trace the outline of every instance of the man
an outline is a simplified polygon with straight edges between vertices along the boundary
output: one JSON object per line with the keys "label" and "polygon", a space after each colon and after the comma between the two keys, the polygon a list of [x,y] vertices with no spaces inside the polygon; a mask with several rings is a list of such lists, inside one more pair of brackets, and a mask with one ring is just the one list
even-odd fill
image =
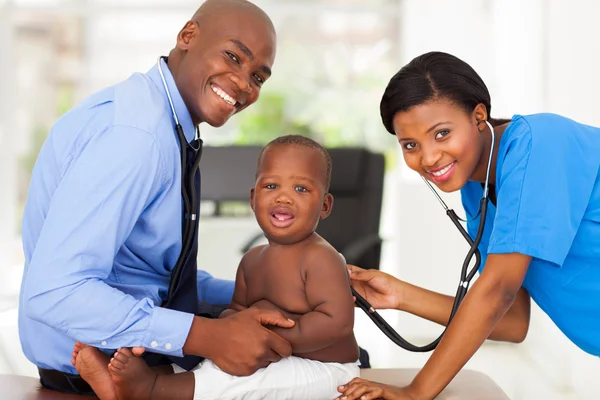
{"label": "man", "polygon": [[[196,128],[202,121],[216,127],[221,126],[234,114],[253,104],[258,98],[262,84],[269,78],[275,55],[276,35],[271,21],[263,11],[245,0],[207,0],[178,34],[176,47],[146,74],[135,74],[125,81],[94,94],[61,118],[53,127],[35,165],[23,220],[23,243],[26,259],[20,300],[19,329],[24,353],[39,369],[42,384],[52,390],[91,395],[91,390],[71,364],[71,354],[75,340],[106,350],[137,346],[180,360],[184,354],[209,358],[223,370],[234,375],[247,375],[291,353],[291,345],[262,325],[294,326],[280,313],[251,309],[223,319],[213,319],[220,311],[194,310],[198,300],[211,304],[230,303],[234,283],[214,279],[204,271],[196,271],[196,236],[180,275],[181,287],[169,297],[171,273],[182,250],[182,174],[189,172],[197,180],[199,175],[181,162],[174,112],[185,136],[182,153],[198,147],[194,139]],[[186,313],[170,304],[194,304]]]}

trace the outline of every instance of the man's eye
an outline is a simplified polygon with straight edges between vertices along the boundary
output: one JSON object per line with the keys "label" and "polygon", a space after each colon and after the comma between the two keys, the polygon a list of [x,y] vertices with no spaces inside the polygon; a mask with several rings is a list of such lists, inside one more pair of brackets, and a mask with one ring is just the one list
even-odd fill
{"label": "man's eye", "polygon": [[227,56],[235,62],[239,64],[239,58],[234,54],[230,52],[226,52]]}
{"label": "man's eye", "polygon": [[298,185],[298,186],[295,187],[296,191],[301,192],[308,192],[307,188]]}
{"label": "man's eye", "polygon": [[265,185],[265,188],[270,189],[276,189],[277,187],[277,185],[275,184],[269,184]]}
{"label": "man's eye", "polygon": [[263,84],[264,83],[264,79],[262,78],[263,77],[257,74],[254,74],[253,76],[255,80],[259,86]]}

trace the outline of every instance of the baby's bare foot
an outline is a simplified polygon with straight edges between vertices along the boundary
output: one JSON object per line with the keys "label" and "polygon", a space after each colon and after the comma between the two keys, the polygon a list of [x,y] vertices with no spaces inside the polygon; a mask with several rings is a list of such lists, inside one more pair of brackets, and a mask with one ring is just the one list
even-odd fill
{"label": "baby's bare foot", "polygon": [[72,365],[75,366],[76,364],[76,360],[77,356],[81,350],[82,349],[85,347],[89,347],[89,346],[77,341],[74,346],[72,354]]}
{"label": "baby's bare foot", "polygon": [[134,355],[130,349],[122,348],[118,350],[110,361],[108,368],[117,392],[118,398],[122,400],[146,400],[151,398],[152,391],[157,375],[146,363],[143,359]]}
{"label": "baby's bare foot", "polygon": [[96,394],[102,400],[118,400],[117,393],[110,374],[108,370],[109,356],[94,347],[92,347],[79,343],[75,345],[73,353],[75,360],[74,366],[84,380],[89,384]]}

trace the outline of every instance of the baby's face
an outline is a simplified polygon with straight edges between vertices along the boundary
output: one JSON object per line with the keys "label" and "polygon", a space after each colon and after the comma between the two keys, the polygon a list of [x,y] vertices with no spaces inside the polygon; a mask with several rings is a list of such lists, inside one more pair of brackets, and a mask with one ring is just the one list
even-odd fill
{"label": "baby's face", "polygon": [[301,241],[314,232],[320,218],[324,218],[329,214],[332,203],[332,196],[326,192],[325,174],[326,166],[323,155],[317,150],[297,145],[271,145],[263,153],[259,168],[255,185],[251,193],[251,202],[257,221],[268,239],[272,242],[283,244],[291,244]]}

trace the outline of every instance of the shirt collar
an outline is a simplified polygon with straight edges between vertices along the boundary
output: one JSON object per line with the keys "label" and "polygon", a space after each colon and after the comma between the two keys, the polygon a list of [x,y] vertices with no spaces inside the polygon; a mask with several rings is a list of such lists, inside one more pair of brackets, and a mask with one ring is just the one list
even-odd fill
{"label": "shirt collar", "polygon": [[148,75],[158,87],[163,95],[168,108],[168,113],[173,121],[173,126],[175,126],[175,122],[172,116],[172,112],[161,76],[158,67],[158,63],[160,63],[166,84],[170,94],[177,117],[183,129],[186,138],[190,143],[195,137],[196,128],[193,123],[189,112],[177,87],[173,77],[169,68],[163,57],[161,57],[155,66],[148,71]]}

